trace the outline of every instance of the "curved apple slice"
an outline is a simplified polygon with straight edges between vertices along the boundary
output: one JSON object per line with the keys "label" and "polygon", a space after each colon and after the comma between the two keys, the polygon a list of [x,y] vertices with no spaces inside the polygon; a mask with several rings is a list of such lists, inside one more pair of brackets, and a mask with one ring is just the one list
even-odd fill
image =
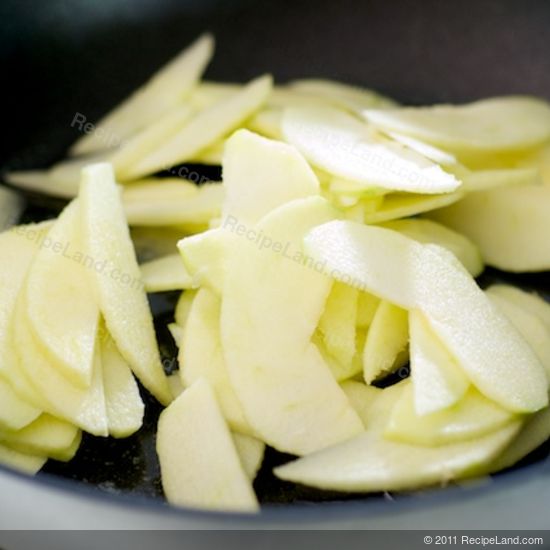
{"label": "curved apple slice", "polygon": [[233,440],[244,470],[251,481],[255,479],[257,473],[261,466],[264,457],[265,449],[265,444],[260,440],[245,434],[233,433]]}
{"label": "curved apple slice", "polygon": [[174,317],[176,322],[179,327],[184,328],[187,320],[195,297],[198,291],[189,289],[181,294],[176,305]]}
{"label": "curved apple slice", "polygon": [[0,463],[6,466],[30,475],[36,474],[44,465],[47,461],[47,457],[30,455],[19,452],[2,445],[0,445]]}
{"label": "curved apple slice", "polygon": [[193,284],[193,280],[190,274],[186,270],[183,264],[182,257],[178,254],[172,254],[144,263],[140,265],[142,279],[147,293],[187,289],[192,288]]}
{"label": "curved apple slice", "polygon": [[294,145],[315,166],[331,174],[363,184],[369,187],[375,186],[398,191],[416,192],[430,194],[452,192],[460,186],[460,182],[452,175],[444,171],[435,163],[399,143],[374,135],[366,125],[343,111],[331,107],[319,108],[287,108],[283,117],[282,128],[285,140]]}
{"label": "curved apple slice", "polygon": [[305,238],[305,252],[326,267],[325,271],[336,278],[379,296],[407,309],[418,309],[424,314],[431,327],[476,387],[486,396],[513,412],[535,412],[548,404],[546,374],[536,354],[504,315],[496,309],[466,270],[450,252],[434,245],[424,245],[391,230],[349,222],[333,221],[313,229]]}
{"label": "curved apple slice", "polygon": [[326,201],[318,196],[291,202],[273,211],[254,228],[271,241],[271,248],[267,249],[247,240],[235,236],[230,256],[232,260],[226,274],[222,300],[221,333],[223,350],[231,382],[248,420],[260,438],[277,449],[296,454],[304,454],[350,437],[362,431],[361,424],[311,339],[320,318],[332,283],[329,278],[316,271],[302,251],[301,243],[303,235],[313,227],[335,217],[336,213]]}
{"label": "curved apple slice", "polygon": [[166,377],[161,362],[156,340],[151,313],[141,279],[141,275],[124,215],[119,193],[115,183],[111,167],[107,163],[88,166],[84,171],[79,198],[82,213],[83,233],[86,252],[105,268],[90,270],[102,314],[120,352],[143,385],[163,404],[169,403],[172,398]]}
{"label": "curved apple slice", "polygon": [[180,506],[188,506],[206,509],[228,510],[248,512],[256,512],[259,507],[250,480],[243,467],[230,432],[225,422],[212,390],[206,380],[199,380],[193,386],[186,390],[167,408],[160,414],[157,436],[157,449],[161,470],[164,493],[170,503]]}

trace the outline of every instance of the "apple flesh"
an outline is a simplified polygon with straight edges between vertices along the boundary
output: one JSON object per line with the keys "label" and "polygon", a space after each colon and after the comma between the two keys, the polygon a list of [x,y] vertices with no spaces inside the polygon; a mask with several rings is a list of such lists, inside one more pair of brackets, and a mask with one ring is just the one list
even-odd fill
{"label": "apple flesh", "polygon": [[43,467],[47,460],[47,458],[42,456],[38,456],[21,453],[10,448],[0,444],[0,464],[33,476]]}
{"label": "apple flesh", "polygon": [[233,436],[233,440],[243,468],[248,477],[252,482],[255,478],[257,473],[261,466],[265,451],[265,444],[260,440],[251,436],[234,432],[232,435]]}
{"label": "apple flesh", "polygon": [[193,281],[191,276],[186,270],[183,264],[182,257],[178,254],[172,254],[145,263],[140,265],[142,279],[146,292],[150,293],[176,290],[189,289],[193,287]]}

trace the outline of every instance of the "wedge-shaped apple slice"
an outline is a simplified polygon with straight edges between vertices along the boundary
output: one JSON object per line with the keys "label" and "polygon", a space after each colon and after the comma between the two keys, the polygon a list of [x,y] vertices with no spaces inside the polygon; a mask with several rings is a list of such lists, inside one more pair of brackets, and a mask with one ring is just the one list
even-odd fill
{"label": "wedge-shaped apple slice", "polygon": [[335,108],[293,108],[286,110],[283,118],[282,127],[285,140],[296,146],[309,162],[328,173],[369,186],[377,186],[392,190],[424,193],[429,194],[450,192],[457,189],[461,183],[452,175],[445,172],[435,163],[400,144],[370,132],[367,126],[348,114]]}
{"label": "wedge-shaped apple slice", "polygon": [[291,202],[273,211],[256,226],[256,230],[269,237],[274,244],[281,243],[281,248],[262,249],[245,239],[234,238],[231,264],[226,273],[222,303],[221,326],[222,346],[232,384],[249,422],[262,440],[280,450],[296,454],[304,454],[353,436],[361,430],[361,423],[347,401],[317,349],[310,340],[320,318],[332,283],[329,278],[315,270],[301,251],[301,238],[312,227],[335,217],[336,213],[326,201],[318,196]]}
{"label": "wedge-shaped apple slice", "polygon": [[83,244],[80,227],[80,213],[79,204],[75,200],[64,210],[53,225],[32,263],[27,278],[25,289],[28,308],[27,317],[35,338],[39,340],[51,359],[72,383],[82,388],[86,388],[91,384],[94,349],[99,319],[99,310],[91,284],[90,272],[97,268],[95,259],[86,254]]}
{"label": "wedge-shaped apple slice", "polygon": [[252,482],[255,478],[257,473],[261,466],[264,457],[265,449],[265,444],[259,439],[244,434],[236,433],[232,433],[233,440],[244,470],[248,477]]}
{"label": "wedge-shaped apple slice", "polygon": [[21,429],[29,424],[39,416],[40,410],[23,400],[20,397],[6,380],[0,378],[0,430],[17,430]]}
{"label": "wedge-shaped apple slice", "polygon": [[179,299],[176,305],[174,317],[177,324],[183,329],[185,326],[187,320],[195,297],[197,293],[197,290],[187,290],[181,294]]}
{"label": "wedge-shaped apple slice", "polygon": [[201,288],[194,299],[184,326],[179,354],[180,374],[183,386],[188,387],[201,378],[208,380],[217,397],[218,402],[225,418],[232,429],[245,434],[253,435],[253,431],[244,415],[243,409],[231,383],[222,351],[220,335],[220,298],[206,288]]}
{"label": "wedge-shaped apple slice", "polygon": [[319,181],[305,160],[295,148],[290,145],[267,139],[246,130],[239,130],[227,140],[223,161],[223,177],[226,194],[223,210],[223,216],[233,216],[243,223],[253,224],[273,209],[291,200],[319,194]]}
{"label": "wedge-shaped apple slice", "polygon": [[160,463],[164,493],[168,501],[174,505],[230,511],[254,512],[258,510],[258,504],[250,480],[243,467],[230,432],[226,424],[213,392],[208,383],[200,379],[193,386],[186,390],[166,409],[162,412],[159,420],[157,438],[157,451]]}
{"label": "wedge-shaped apple slice", "polygon": [[67,461],[74,455],[73,447],[79,444],[81,437],[81,431],[72,424],[58,419],[48,414],[44,414],[21,430],[16,432],[10,432],[0,431],[0,443],[22,453],[33,455],[45,456],[62,461]]}
{"label": "wedge-shaped apple slice", "polygon": [[151,315],[125,218],[118,190],[109,164],[97,164],[84,169],[79,201],[81,208],[84,240],[86,252],[98,262],[102,262],[107,266],[105,270],[90,270],[103,316],[120,352],[129,364],[134,373],[148,390],[163,404],[169,403],[172,398],[160,359]]}
{"label": "wedge-shaped apple slice", "polygon": [[439,484],[445,484],[454,479],[474,476],[484,472],[487,467],[516,435],[521,427],[521,421],[517,420],[495,432],[469,441],[434,447],[424,447],[386,440],[383,433],[393,408],[402,395],[402,383],[383,390],[379,390],[377,398],[364,412],[363,420],[368,429],[365,433],[347,441],[289,463],[274,470],[275,475],[281,479],[319,488],[351,492],[369,492],[405,490]]}
{"label": "wedge-shaped apple slice", "polygon": [[[351,360],[346,363],[343,363],[332,355],[327,348],[322,335],[318,329],[313,335],[311,341],[317,348],[336,381],[341,382],[349,379],[357,375],[362,372],[362,361],[359,353],[355,353]],[[364,345],[364,333],[357,333],[354,344],[354,347],[361,350]]]}
{"label": "wedge-shaped apple slice", "polygon": [[15,470],[17,470],[30,475],[34,475],[43,467],[47,460],[47,458],[42,456],[37,456],[21,453],[10,448],[0,444],[0,464],[4,465]]}
{"label": "wedge-shaped apple slice", "polygon": [[193,284],[193,280],[191,276],[185,268],[181,257],[178,253],[155,259],[140,265],[142,279],[147,293],[186,289],[192,288]]}
{"label": "wedge-shaped apple slice", "polygon": [[119,438],[127,437],[141,428],[143,422],[144,406],[137,384],[127,363],[118,350],[114,341],[107,332],[102,332],[108,336],[101,339],[97,344],[100,348],[106,410],[108,421],[108,430],[110,435]]}
{"label": "wedge-shaped apple slice", "polygon": [[411,310],[409,314],[410,336],[410,356],[412,385],[414,397],[414,408],[417,415],[422,416],[446,409],[462,399],[470,384],[469,380],[454,358],[430,327],[423,314],[416,310]]}
{"label": "wedge-shaped apple slice", "polygon": [[4,176],[6,182],[22,190],[70,199],[76,196],[78,189],[78,182],[71,182],[67,185],[59,185],[51,179],[48,170],[27,170],[25,171],[15,171],[6,173]]}
{"label": "wedge-shaped apple slice", "polygon": [[480,252],[474,243],[459,233],[431,220],[417,219],[404,219],[402,220],[396,220],[382,224],[382,226],[399,232],[421,243],[430,244],[436,244],[445,248],[452,252],[470,273],[474,278],[482,273],[484,267]]}
{"label": "wedge-shaped apple slice", "polygon": [[356,321],[357,327],[363,329],[367,329],[372,323],[380,302],[379,298],[367,292],[359,292],[358,295]]}
{"label": "wedge-shaped apple slice", "polygon": [[0,189],[0,232],[1,232],[16,224],[24,207],[24,201],[22,196],[18,193],[12,190],[2,186]]}
{"label": "wedge-shaped apple slice", "polygon": [[408,361],[408,353],[409,331],[407,311],[388,302],[383,299],[378,307],[369,328],[363,352],[363,377],[368,384],[404,366]]}
{"label": "wedge-shaped apple slice", "polygon": [[369,122],[386,131],[393,131],[417,138],[457,154],[471,154],[505,152],[523,150],[539,145],[550,139],[550,108],[545,101],[529,97],[509,96],[487,99],[463,105],[437,105],[430,107],[410,107],[381,110],[367,110],[364,114]]}
{"label": "wedge-shaped apple slice", "polygon": [[468,391],[459,402],[449,408],[421,416],[416,411],[414,389],[412,384],[408,383],[401,396],[392,410],[384,435],[388,439],[415,445],[436,446],[452,443],[472,440],[494,432],[518,419],[519,417],[500,407],[486,398],[473,388]]}
{"label": "wedge-shaped apple slice", "polygon": [[272,81],[271,76],[264,76],[252,81],[227,99],[223,100],[200,112],[194,117],[177,133],[159,146],[155,151],[134,165],[125,172],[126,177],[135,179],[140,176],[150,174],[188,160],[220,139],[235,129],[264,103],[271,89]]}
{"label": "wedge-shaped apple slice", "polygon": [[468,194],[465,198],[451,206],[430,212],[429,217],[465,235],[479,246],[482,256],[486,263],[497,268],[512,272],[539,271],[550,269],[550,244],[546,237],[548,233],[548,206],[550,202],[550,187],[539,185],[514,186]]}
{"label": "wedge-shaped apple slice", "polygon": [[305,251],[337,279],[373,293],[406,309],[417,309],[423,313],[433,330],[459,364],[473,384],[487,397],[513,412],[535,412],[548,404],[546,374],[536,354],[504,315],[494,306],[465,269],[449,251],[435,245],[424,245],[391,230],[349,222],[333,221],[312,230],[305,238]]}
{"label": "wedge-shaped apple slice", "polygon": [[106,144],[110,141],[116,141],[120,143],[140,129],[154,122],[161,116],[180,103],[190,94],[200,78],[213,53],[214,41],[211,35],[205,34],[158,71],[143,86],[139,88],[128,98],[98,122],[96,130],[84,136],[71,147],[71,154],[82,154],[107,148]]}

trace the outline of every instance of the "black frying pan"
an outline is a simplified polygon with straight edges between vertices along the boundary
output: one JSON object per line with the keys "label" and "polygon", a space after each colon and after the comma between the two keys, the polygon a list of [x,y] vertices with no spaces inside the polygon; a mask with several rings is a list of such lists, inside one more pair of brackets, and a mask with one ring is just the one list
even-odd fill
{"label": "black frying pan", "polygon": [[[2,169],[28,169],[46,166],[60,158],[79,133],[70,123],[77,111],[93,121],[125,97],[161,65],[205,30],[213,31],[217,40],[216,56],[207,73],[207,78],[241,82],[265,72],[272,72],[279,82],[301,77],[329,77],[374,88],[405,103],[458,102],[493,95],[524,93],[550,98],[550,2],[540,1],[363,1],[343,0],[322,1],[176,0],[50,0],[46,2],[3,0],[0,6],[0,54],[2,62],[5,141],[2,152]],[[51,461],[38,476],[50,483],[52,475],[69,478],[96,491],[150,498],[152,506],[163,505],[158,465],[154,449],[154,430],[160,407],[144,393],[148,406],[144,428],[137,435],[121,441],[86,437],[75,459],[67,465]],[[289,458],[270,450],[255,485],[262,503],[309,503],[327,500],[382,500],[382,495],[347,495],[316,491],[277,481],[270,473],[273,466]],[[177,295],[167,294],[152,297],[161,349],[168,365],[176,350],[164,326],[171,320]],[[512,473],[498,474],[487,492],[542,468],[549,451],[548,444],[525,459]],[[505,280],[550,294],[548,273],[517,277],[489,270],[481,283]],[[39,219],[54,215],[63,204],[30,194],[25,219]],[[417,497],[393,496],[415,506]]]}

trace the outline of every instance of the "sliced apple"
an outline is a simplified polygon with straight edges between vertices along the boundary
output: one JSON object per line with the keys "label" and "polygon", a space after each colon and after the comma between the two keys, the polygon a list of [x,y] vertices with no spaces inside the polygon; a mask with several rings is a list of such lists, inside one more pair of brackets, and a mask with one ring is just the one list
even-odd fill
{"label": "sliced apple", "polygon": [[95,131],[84,136],[73,145],[70,150],[72,154],[82,154],[107,148],[105,143],[110,140],[121,142],[142,128],[154,122],[161,116],[183,101],[191,92],[200,78],[213,53],[214,45],[214,38],[209,34],[204,34],[191,45],[158,71],[141,87],[98,122]]}
{"label": "sliced apple", "polygon": [[159,420],[157,438],[157,451],[160,463],[164,493],[169,502],[175,505],[229,511],[254,512],[258,510],[258,505],[251,482],[242,465],[234,443],[212,390],[206,381],[200,379],[190,388],[186,390],[166,409],[162,412]]}
{"label": "sliced apple", "polygon": [[30,475],[34,475],[43,467],[47,460],[47,457],[30,455],[18,452],[6,446],[0,445],[0,464],[4,465],[15,470],[17,470]]}
{"label": "sliced apple", "polygon": [[409,337],[408,314],[403,309],[383,300],[378,307],[369,328],[363,352],[363,374],[365,381],[369,384],[377,379],[398,369],[408,363],[408,347]]}
{"label": "sliced apple", "polygon": [[201,164],[209,166],[221,166],[225,147],[225,139],[222,139],[200,152],[192,159],[190,159],[189,163],[195,164]]}
{"label": "sliced apple", "polygon": [[463,178],[463,191],[470,192],[485,191],[503,187],[518,186],[536,184],[540,183],[540,175],[537,169],[531,168],[512,168],[508,169],[479,170],[470,172]]}
{"label": "sliced apple", "polygon": [[353,492],[370,492],[406,490],[446,483],[454,479],[469,477],[484,473],[486,469],[515,436],[521,427],[521,421],[517,420],[495,432],[469,441],[433,447],[424,447],[390,441],[384,438],[383,432],[394,406],[402,394],[402,383],[377,392],[378,396],[366,411],[365,424],[368,430],[359,436],[276,468],[273,473],[281,479],[323,489]]}
{"label": "sliced apple", "polygon": [[237,433],[233,433],[233,440],[244,470],[248,477],[252,482],[255,478],[257,473],[261,466],[263,460],[265,449],[265,444],[260,440],[244,434]]}
{"label": "sliced apple", "polygon": [[372,323],[380,302],[379,298],[367,292],[359,292],[358,295],[356,320],[357,328],[367,329]]}
{"label": "sliced apple", "polygon": [[[261,439],[279,450],[296,454],[304,454],[350,437],[361,431],[361,423],[338,386],[317,348],[310,341],[321,316],[332,281],[314,269],[301,250],[301,238],[312,227],[335,217],[336,213],[325,200],[317,196],[291,202],[273,211],[257,225],[256,229],[271,240],[272,248],[265,250],[244,239],[234,239],[231,264],[226,274],[222,301],[221,330],[222,346],[231,382],[248,420]],[[272,247],[277,243],[281,243],[281,250]]]}
{"label": "sliced apple", "polygon": [[450,252],[435,245],[424,245],[400,234],[380,227],[365,226],[351,222],[334,221],[313,229],[305,238],[305,251],[316,261],[325,265],[325,271],[337,279],[372,293],[407,309],[418,309],[425,315],[431,327],[475,386],[487,397],[514,412],[533,412],[546,406],[548,402],[546,375],[544,369],[535,353],[503,314],[496,309],[466,270]]}
{"label": "sliced apple", "polygon": [[48,170],[29,170],[25,171],[15,171],[6,173],[4,176],[6,182],[24,191],[34,192],[69,199],[75,197],[78,191],[78,181],[72,181],[67,184],[60,184],[52,180]]}
{"label": "sliced apple", "polygon": [[187,320],[195,297],[198,291],[195,290],[187,290],[181,294],[176,306],[174,317],[175,317],[175,321],[180,327],[184,328]]}
{"label": "sliced apple", "polygon": [[254,113],[265,101],[271,89],[272,81],[271,76],[264,76],[252,81],[234,94],[223,100],[200,112],[194,117],[177,133],[159,146],[155,151],[132,166],[126,173],[126,177],[135,179],[184,162],[192,158],[201,151],[212,145],[238,127],[240,123]]}
{"label": "sliced apple", "polygon": [[343,111],[331,107],[321,108],[291,108],[286,110],[283,118],[282,127],[285,140],[297,147],[309,162],[331,174],[369,186],[377,186],[393,190],[433,194],[450,192],[457,189],[461,183],[452,175],[445,172],[433,162],[400,144],[372,133],[367,126]]}
{"label": "sliced apple", "polygon": [[184,390],[178,370],[168,376],[168,382],[174,399],[176,399]]}
{"label": "sliced apple", "polygon": [[172,398],[160,359],[150,310],[123,211],[119,193],[109,164],[97,164],[84,169],[79,201],[81,206],[84,239],[86,252],[98,262],[104,262],[108,268],[106,272],[91,271],[101,311],[119,350],[143,385],[163,404],[169,403]]}
{"label": "sliced apple", "polygon": [[170,255],[155,259],[140,265],[142,279],[147,293],[187,289],[192,288],[193,284],[193,280],[191,276],[185,269],[181,256],[177,254]]}
{"label": "sliced apple", "polygon": [[14,390],[6,380],[0,378],[0,430],[20,430],[36,419],[40,414],[40,410],[23,400]]}
{"label": "sliced apple", "polygon": [[423,314],[416,310],[411,310],[409,314],[410,336],[410,353],[411,373],[415,413],[420,417],[449,408],[463,398],[470,384],[469,380],[454,358],[430,327]]}

